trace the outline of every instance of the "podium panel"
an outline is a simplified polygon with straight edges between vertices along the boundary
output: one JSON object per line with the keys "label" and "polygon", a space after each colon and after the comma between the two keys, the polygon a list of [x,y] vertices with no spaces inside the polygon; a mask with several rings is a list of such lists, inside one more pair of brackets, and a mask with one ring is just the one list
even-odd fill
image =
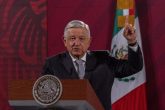
{"label": "podium panel", "polygon": [[32,93],[32,89],[35,82],[34,80],[11,80],[9,84],[9,102],[12,107],[16,110],[104,110],[101,104],[91,86],[88,81],[89,80],[61,80],[63,87],[63,92],[61,97],[59,101],[50,107],[46,108],[45,108],[37,103],[33,98]]}

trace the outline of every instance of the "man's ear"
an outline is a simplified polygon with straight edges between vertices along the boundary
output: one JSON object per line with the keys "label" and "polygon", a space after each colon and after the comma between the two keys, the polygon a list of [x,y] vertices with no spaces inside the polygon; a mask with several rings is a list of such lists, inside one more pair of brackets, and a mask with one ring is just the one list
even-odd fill
{"label": "man's ear", "polygon": [[91,41],[89,41],[91,45],[92,40],[92,36],[91,35],[89,40]]}
{"label": "man's ear", "polygon": [[63,41],[65,48],[66,46],[66,38],[63,37]]}

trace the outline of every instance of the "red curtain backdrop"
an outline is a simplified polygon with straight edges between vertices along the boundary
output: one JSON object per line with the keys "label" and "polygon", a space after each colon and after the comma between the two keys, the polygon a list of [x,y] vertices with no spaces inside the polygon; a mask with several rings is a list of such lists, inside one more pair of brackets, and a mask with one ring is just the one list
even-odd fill
{"label": "red curtain backdrop", "polygon": [[8,93],[8,86],[7,82],[10,80],[23,79],[35,79],[39,76],[41,69],[41,68],[46,57],[47,35],[47,15],[46,17],[47,9],[47,1],[45,0],[0,0],[0,110],[9,110],[8,99],[7,97]]}
{"label": "red curtain backdrop", "polygon": [[7,75],[9,80],[14,79],[26,79],[37,78],[40,73],[41,67],[44,61],[46,56],[47,36],[47,15],[46,17],[47,9],[47,1],[45,0],[0,0],[0,57],[2,57],[2,60],[0,66],[0,71],[2,71],[0,74],[5,74]]}
{"label": "red curtain backdrop", "polygon": [[[115,10],[115,0],[59,0],[49,0],[48,3],[48,56],[61,52],[65,50],[62,40],[63,34],[63,30],[67,22],[74,19],[79,19],[84,21],[90,25],[92,36],[92,44],[90,49],[95,50],[106,49],[110,49],[112,35],[114,14]],[[147,85],[148,107],[149,110],[164,110],[165,108],[163,99],[165,99],[165,86],[164,88],[165,81],[164,76],[165,69],[163,69],[165,65],[165,60],[164,55],[165,51],[164,47],[165,35],[164,29],[165,25],[165,14],[163,14],[165,9],[164,4],[165,6],[165,0],[136,0],[137,10],[138,8],[138,14],[140,22],[140,27],[142,35],[143,46],[143,50],[145,59],[147,76]]]}
{"label": "red curtain backdrop", "polygon": [[67,23],[71,20],[76,19],[82,20],[88,24],[89,24],[91,30],[92,38],[92,42],[91,49],[110,49],[110,45],[112,33],[114,14],[115,5],[113,0],[65,0],[48,0],[48,55],[57,54],[57,53],[65,50],[62,39],[63,39],[63,31],[66,24]]}
{"label": "red curtain backdrop", "polygon": [[[18,79],[33,79],[37,78],[40,72],[42,66],[46,57],[56,54],[65,50],[62,40],[63,34],[63,30],[67,22],[74,19],[79,19],[84,21],[89,24],[91,30],[92,38],[92,43],[90,49],[95,50],[110,49],[112,34],[114,19],[115,5],[116,7],[115,0],[0,0],[0,79],[4,79],[0,83],[1,88],[0,90],[0,94],[3,94],[7,97],[7,80]],[[165,60],[164,56],[165,52],[164,46],[165,36],[164,28],[165,30],[165,16],[164,12],[165,8],[165,0],[136,0],[136,1],[140,23],[140,27],[142,35],[144,57],[145,57],[146,68],[147,78],[147,88],[148,110],[165,110],[165,106],[164,102],[165,96],[165,74],[164,76],[165,68]],[[0,102],[3,97],[0,95]],[[47,26],[47,22],[48,20],[48,29]]]}
{"label": "red curtain backdrop", "polygon": [[164,32],[165,26],[165,15],[163,10],[165,9],[165,1],[163,0],[156,0],[158,1],[153,0],[149,0],[143,1],[145,0],[141,0],[139,1],[139,5],[138,7],[141,14],[140,15],[141,30],[143,35],[142,36],[143,42],[143,46],[146,63],[147,75],[147,86],[148,104],[149,110],[165,110],[165,106],[164,102],[165,98],[165,85],[164,87],[165,81],[165,73],[164,75],[165,69],[165,59],[164,55],[165,51],[164,47],[165,35],[165,30]]}

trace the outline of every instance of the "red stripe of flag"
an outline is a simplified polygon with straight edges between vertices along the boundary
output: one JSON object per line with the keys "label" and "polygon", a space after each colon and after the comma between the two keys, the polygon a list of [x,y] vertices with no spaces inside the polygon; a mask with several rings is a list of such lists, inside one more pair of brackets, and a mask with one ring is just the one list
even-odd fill
{"label": "red stripe of flag", "polygon": [[135,15],[135,9],[129,9],[129,15]]}
{"label": "red stripe of flag", "polygon": [[141,85],[126,95],[124,96],[116,102],[113,104],[112,105],[113,110],[147,110],[146,98],[146,94],[145,90],[146,92],[145,88],[146,90],[145,85],[146,87],[145,83]]}

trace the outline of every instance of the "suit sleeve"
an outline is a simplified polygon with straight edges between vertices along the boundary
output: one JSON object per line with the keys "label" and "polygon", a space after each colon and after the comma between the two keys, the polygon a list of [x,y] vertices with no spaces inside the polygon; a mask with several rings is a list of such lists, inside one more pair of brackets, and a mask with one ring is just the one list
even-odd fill
{"label": "suit sleeve", "polygon": [[128,48],[128,60],[120,60],[113,58],[111,58],[110,65],[115,75],[115,77],[121,78],[124,77],[134,74],[140,71],[143,67],[143,59],[141,51],[139,45],[138,48],[136,52],[134,51],[130,48]]}
{"label": "suit sleeve", "polygon": [[52,72],[50,70],[49,66],[50,68],[49,63],[47,59],[42,69],[42,73],[41,71],[42,75],[45,75]]}
{"label": "suit sleeve", "polygon": [[52,62],[54,61],[50,61],[52,60],[48,58],[45,63],[42,69],[41,75],[45,75],[49,74],[50,75],[54,75],[55,72],[56,74],[56,70],[53,69],[53,65],[54,66]]}

